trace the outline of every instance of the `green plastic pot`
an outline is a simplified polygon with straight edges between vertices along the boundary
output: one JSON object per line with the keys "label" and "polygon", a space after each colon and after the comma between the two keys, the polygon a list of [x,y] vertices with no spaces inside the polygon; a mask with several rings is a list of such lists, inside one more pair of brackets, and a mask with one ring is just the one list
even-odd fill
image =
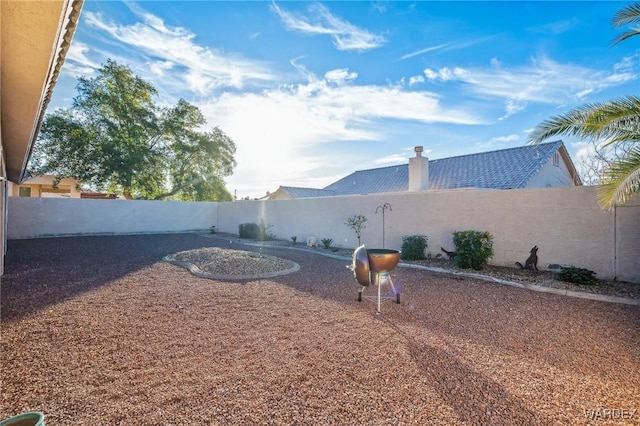
{"label": "green plastic pot", "polygon": [[7,419],[0,422],[0,426],[45,426],[44,414],[40,412],[33,411],[24,413],[18,415]]}

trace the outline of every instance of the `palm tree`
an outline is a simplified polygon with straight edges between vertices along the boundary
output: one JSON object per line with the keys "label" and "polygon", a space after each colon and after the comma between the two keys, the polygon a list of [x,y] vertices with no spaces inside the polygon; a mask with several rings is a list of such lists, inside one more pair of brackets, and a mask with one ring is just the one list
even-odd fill
{"label": "palm tree", "polygon": [[[622,143],[632,142],[631,148],[623,156],[612,163],[609,169],[605,171],[598,194],[600,203],[605,208],[611,209],[617,205],[622,205],[634,194],[640,192],[640,97],[628,96],[610,101],[589,104],[579,107],[564,114],[553,117],[540,123],[529,135],[529,142],[537,144],[552,136],[565,135],[604,141],[604,147]],[[612,20],[614,27],[640,23],[640,3],[634,3],[618,11]],[[640,34],[640,28],[636,27],[621,34],[614,40],[613,45]]]}

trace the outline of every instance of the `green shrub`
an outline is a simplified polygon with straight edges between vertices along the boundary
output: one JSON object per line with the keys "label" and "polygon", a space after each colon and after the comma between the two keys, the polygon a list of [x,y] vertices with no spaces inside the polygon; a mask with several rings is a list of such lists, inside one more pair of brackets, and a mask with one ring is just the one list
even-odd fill
{"label": "green shrub", "polygon": [[428,238],[423,235],[413,235],[409,236],[402,236],[401,258],[404,260],[420,260],[425,258],[424,252],[427,247]]}
{"label": "green shrub", "polygon": [[259,228],[256,223],[245,223],[239,225],[239,238],[253,239],[254,240],[258,238]]}
{"label": "green shrub", "polygon": [[333,241],[333,239],[329,238],[324,238],[326,239],[322,239],[321,241],[324,247],[324,248],[329,249]]}
{"label": "green shrub", "polygon": [[573,266],[569,267],[562,267],[559,272],[556,273],[556,279],[564,281],[569,282],[586,285],[592,285],[597,283],[596,274],[595,272],[587,269],[574,267]]}
{"label": "green shrub", "polygon": [[453,233],[453,239],[456,254],[455,259],[456,264],[460,267],[470,269],[480,270],[486,265],[488,260],[493,254],[493,237],[489,232],[485,232],[468,230],[466,231],[457,231]]}
{"label": "green shrub", "polygon": [[266,241],[275,239],[275,235],[274,234],[269,232],[268,229],[272,227],[274,225],[269,224],[265,224],[264,220],[262,218],[260,224],[258,227],[258,233],[256,239],[256,240],[261,241]]}

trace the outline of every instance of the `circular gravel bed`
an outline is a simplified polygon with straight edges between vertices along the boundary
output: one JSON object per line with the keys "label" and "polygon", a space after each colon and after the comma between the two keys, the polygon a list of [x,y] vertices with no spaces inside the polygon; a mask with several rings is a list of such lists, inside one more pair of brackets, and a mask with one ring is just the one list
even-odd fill
{"label": "circular gravel bed", "polygon": [[292,261],[249,251],[218,248],[213,246],[179,252],[165,257],[164,260],[188,269],[197,276],[215,279],[245,279],[274,277],[297,271],[300,266]]}

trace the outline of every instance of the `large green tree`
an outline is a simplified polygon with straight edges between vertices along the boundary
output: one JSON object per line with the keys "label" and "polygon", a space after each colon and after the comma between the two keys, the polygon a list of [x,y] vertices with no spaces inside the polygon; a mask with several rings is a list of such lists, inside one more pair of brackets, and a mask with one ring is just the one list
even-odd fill
{"label": "large green tree", "polygon": [[[528,137],[531,143],[539,143],[551,137],[563,134],[596,141],[604,147],[619,146],[625,151],[609,165],[602,175],[602,185],[599,190],[599,199],[602,206],[609,209],[625,203],[631,195],[640,193],[640,100],[637,96],[629,96],[609,101],[588,104],[549,119],[539,124]],[[630,25],[637,25],[640,21],[640,3],[635,3],[625,7],[616,13],[612,20],[613,25],[618,28]],[[636,26],[622,33],[614,40],[614,44],[640,34],[640,30]]]}
{"label": "large green tree", "polygon": [[52,174],[58,177],[73,177],[96,188],[120,193],[126,198],[198,200],[232,200],[231,196],[225,187],[223,178],[233,173],[235,143],[217,127],[209,131],[202,131],[207,122],[199,109],[182,99],[175,106],[161,108],[153,102],[158,93],[153,86],[134,74],[129,68],[110,60],[99,71],[95,78],[80,77],[77,87],[78,93],[69,109],[59,109],[45,117],[32,160],[32,170],[38,174]]}

